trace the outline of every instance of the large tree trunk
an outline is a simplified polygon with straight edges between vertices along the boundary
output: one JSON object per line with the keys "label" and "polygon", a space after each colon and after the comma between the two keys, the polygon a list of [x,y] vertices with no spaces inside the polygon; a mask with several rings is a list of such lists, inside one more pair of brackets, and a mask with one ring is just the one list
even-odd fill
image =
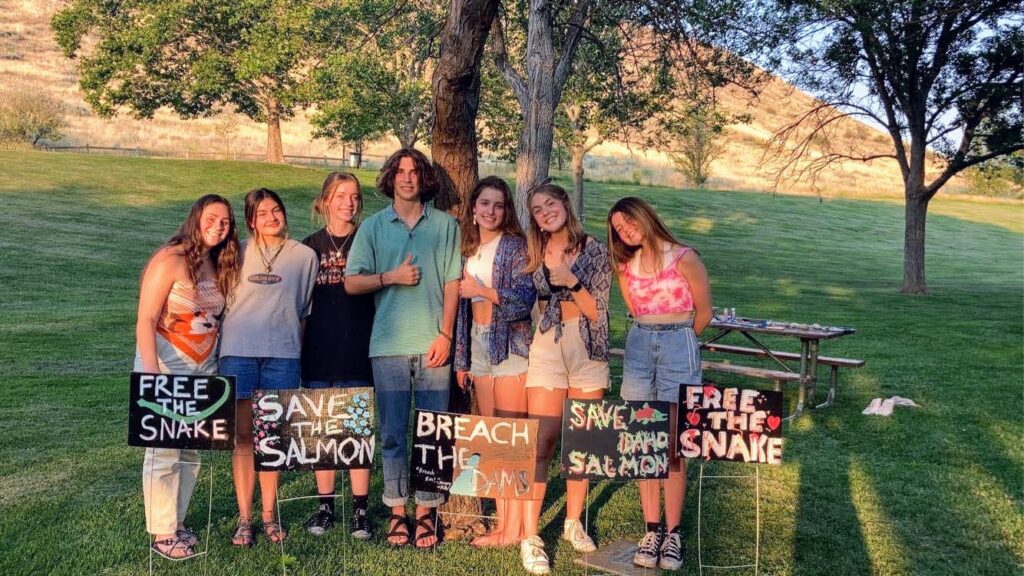
{"label": "large tree trunk", "polygon": [[[479,102],[480,84],[480,63],[487,37],[498,8],[499,0],[452,0],[445,27],[441,35],[439,60],[432,78],[434,111],[432,129],[432,157],[441,189],[435,201],[437,208],[455,212],[459,203],[468,195],[478,180],[478,154],[476,134],[476,119]],[[482,511],[480,499],[453,495],[440,509],[447,538],[455,539],[486,533],[486,524],[481,520]]]}
{"label": "large tree trunk", "polygon": [[468,195],[478,178],[478,154],[476,132],[476,121],[480,91],[480,64],[488,34],[499,5],[499,0],[452,0],[445,27],[441,35],[439,59],[432,78],[434,111],[432,130],[432,157],[441,187],[435,204],[441,209],[454,211],[458,203]]}
{"label": "large tree trunk", "polygon": [[908,191],[905,206],[904,268],[902,293],[921,294],[926,293],[925,257],[926,218],[929,198],[924,195],[922,189],[912,192]]}
{"label": "large tree trunk", "polygon": [[555,110],[559,97],[555,83],[555,61],[550,6],[548,0],[531,0],[529,13],[526,67],[527,76],[525,109],[522,110],[524,122],[518,145],[516,168],[516,207],[521,224],[527,229],[529,220],[529,210],[526,197],[529,190],[548,176],[553,142]]}
{"label": "large tree trunk", "polygon": [[573,199],[577,216],[581,221],[585,221],[584,214],[584,159],[586,153],[583,148],[574,148],[571,149],[571,170],[573,182]]}
{"label": "large tree trunk", "polygon": [[269,97],[267,101],[267,135],[266,162],[275,163],[284,163],[283,147],[282,143],[279,106],[276,98]]}

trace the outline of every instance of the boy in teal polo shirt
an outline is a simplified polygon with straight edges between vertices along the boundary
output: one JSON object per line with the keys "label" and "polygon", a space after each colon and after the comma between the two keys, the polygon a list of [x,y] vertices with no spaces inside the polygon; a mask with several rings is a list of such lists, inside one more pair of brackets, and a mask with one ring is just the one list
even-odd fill
{"label": "boy in teal polo shirt", "polygon": [[[460,236],[457,220],[429,205],[437,190],[436,178],[427,157],[414,149],[402,148],[386,161],[377,180],[378,189],[394,202],[365,221],[359,228],[347,259],[345,287],[349,294],[375,293],[376,310],[369,350],[373,372],[382,444],[384,484],[383,502],[392,509],[387,540],[398,547],[411,541],[405,510],[408,496],[408,472],[407,439],[410,405],[414,393],[417,408],[440,411],[447,410],[450,376],[450,359],[458,296],[458,281],[461,275]],[[426,549],[436,545],[434,508],[444,500],[440,494],[416,491],[415,546]]]}

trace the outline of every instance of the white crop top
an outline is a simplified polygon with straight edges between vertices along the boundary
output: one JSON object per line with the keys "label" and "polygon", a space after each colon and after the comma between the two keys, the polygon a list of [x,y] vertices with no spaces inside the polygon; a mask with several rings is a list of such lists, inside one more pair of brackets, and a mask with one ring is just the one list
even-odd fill
{"label": "white crop top", "polygon": [[[467,259],[465,267],[466,274],[475,277],[480,284],[488,287],[492,287],[492,275],[494,262],[499,242],[502,236],[500,233],[498,236],[486,243],[479,245],[475,253]],[[472,302],[484,301],[484,297],[473,297]]]}

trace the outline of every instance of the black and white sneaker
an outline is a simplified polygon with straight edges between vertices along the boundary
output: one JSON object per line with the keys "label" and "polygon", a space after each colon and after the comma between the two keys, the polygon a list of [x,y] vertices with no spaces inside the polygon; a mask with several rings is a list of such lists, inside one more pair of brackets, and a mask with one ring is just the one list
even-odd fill
{"label": "black and white sneaker", "polygon": [[634,555],[633,559],[633,563],[638,566],[654,569],[658,566],[659,555],[664,538],[663,528],[659,527],[657,531],[648,531],[638,544],[638,549]]}
{"label": "black and white sneaker", "polygon": [[322,504],[314,514],[307,519],[304,526],[310,533],[318,536],[322,535],[334,526],[334,517],[328,505]]}
{"label": "black and white sneaker", "polygon": [[677,570],[681,568],[683,564],[684,546],[680,532],[676,529],[666,535],[660,550],[660,560],[659,567],[665,570]]}
{"label": "black and white sneaker", "polygon": [[353,537],[360,540],[367,540],[372,537],[372,533],[366,510],[364,509],[356,508],[353,514],[350,532]]}

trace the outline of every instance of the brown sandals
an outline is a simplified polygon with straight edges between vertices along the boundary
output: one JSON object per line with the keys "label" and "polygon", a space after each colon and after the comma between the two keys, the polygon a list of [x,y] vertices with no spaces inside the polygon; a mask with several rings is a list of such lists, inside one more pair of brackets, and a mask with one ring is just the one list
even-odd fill
{"label": "brown sandals", "polygon": [[254,537],[252,519],[250,518],[239,518],[236,530],[232,538],[232,545],[240,547],[252,547],[254,544]]}
{"label": "brown sandals", "polygon": [[162,540],[156,540],[151,545],[151,550],[161,556],[169,560],[176,561],[190,558],[196,554],[192,545],[188,544],[180,538],[176,537]]}

